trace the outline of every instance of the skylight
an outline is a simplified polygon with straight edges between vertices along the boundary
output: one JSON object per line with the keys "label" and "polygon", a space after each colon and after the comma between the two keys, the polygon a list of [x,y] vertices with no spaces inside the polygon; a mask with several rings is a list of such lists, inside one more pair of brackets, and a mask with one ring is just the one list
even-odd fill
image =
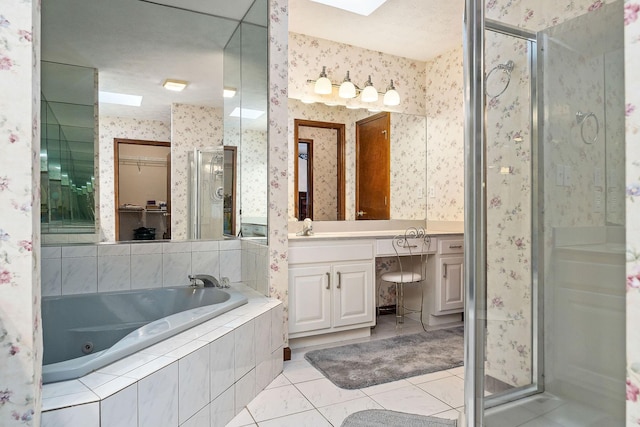
{"label": "skylight", "polygon": [[111,92],[99,91],[99,103],[106,103],[122,105],[133,106],[140,107],[142,100],[142,96],[133,95],[118,93]]}
{"label": "skylight", "polygon": [[365,16],[369,15],[382,5],[387,0],[311,0],[311,1],[351,12]]}
{"label": "skylight", "polygon": [[231,112],[230,116],[233,117],[238,117],[250,119],[256,119],[260,117],[264,114],[264,111],[242,108],[237,107]]}

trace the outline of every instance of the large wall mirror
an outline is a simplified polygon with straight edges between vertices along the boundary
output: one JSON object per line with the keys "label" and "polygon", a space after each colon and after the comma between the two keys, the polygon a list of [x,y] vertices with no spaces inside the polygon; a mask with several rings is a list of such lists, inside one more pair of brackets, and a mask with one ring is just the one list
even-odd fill
{"label": "large wall mirror", "polygon": [[[365,220],[370,219],[426,219],[426,116],[392,112],[388,113],[371,112],[365,109],[350,109],[343,106],[329,106],[319,103],[307,104],[295,99],[289,99],[289,149],[290,163],[289,204],[290,220],[300,220],[309,217],[316,221]],[[373,139],[367,137],[358,142],[358,135],[362,133],[361,126],[378,120],[387,121],[385,128],[375,133],[389,150],[383,162],[387,168],[382,175],[378,166],[367,169],[364,158],[367,154],[361,145],[374,143]],[[379,200],[381,212],[376,212],[366,200],[369,197]],[[313,147],[312,155],[305,151],[301,156],[301,143],[304,151],[309,145]],[[307,179],[312,176],[311,185],[301,184],[301,178]],[[375,189],[370,196],[363,193],[372,185]],[[372,173],[386,182],[376,183]],[[301,166],[301,157],[311,161]],[[309,174],[305,168],[308,163],[313,166]],[[376,157],[383,150],[375,150]],[[300,171],[305,171],[302,177]]]}
{"label": "large wall mirror", "polygon": [[[223,146],[234,147],[228,151],[234,160],[220,162],[226,176],[215,193],[220,195],[220,237],[234,235],[266,235],[266,210],[267,166],[266,161],[267,131],[267,0],[240,0],[232,2],[191,2],[187,5],[177,0],[139,1],[117,0],[59,0],[42,4],[42,62],[94,70],[96,76],[82,80],[94,98],[88,104],[93,112],[95,126],[86,145],[97,150],[82,154],[95,162],[81,167],[95,172],[78,180],[80,197],[93,198],[92,210],[88,208],[85,232],[94,233],[94,241],[119,241],[119,234],[130,235],[115,227],[123,205],[114,198],[116,162],[130,163],[135,172],[126,180],[129,187],[144,182],[135,178],[138,166],[160,163],[161,155],[150,153],[125,154],[123,159],[114,159],[115,140],[163,141],[170,142],[170,155],[166,160],[170,180],[167,196],[144,195],[144,187],[136,205],[153,210],[164,208],[163,202],[171,201],[166,217],[172,240],[190,239],[189,172],[189,154],[197,150],[213,152]],[[42,80],[57,88],[60,76],[43,65]],[[55,200],[50,197],[43,211],[48,221],[60,214],[52,208]],[[187,85],[182,91],[168,90],[163,84],[171,79]],[[246,219],[254,233],[241,233]],[[63,175],[48,187],[63,186]],[[43,227],[43,242],[55,242],[46,235],[48,230]],[[225,100],[230,100],[239,110],[229,109]],[[48,191],[53,196],[62,197],[63,192]],[[156,238],[168,237],[167,232],[156,234]],[[73,160],[76,171],[81,165]],[[52,150],[49,159],[58,155]],[[59,230],[69,234],[75,230]],[[228,69],[226,63],[237,65]]]}

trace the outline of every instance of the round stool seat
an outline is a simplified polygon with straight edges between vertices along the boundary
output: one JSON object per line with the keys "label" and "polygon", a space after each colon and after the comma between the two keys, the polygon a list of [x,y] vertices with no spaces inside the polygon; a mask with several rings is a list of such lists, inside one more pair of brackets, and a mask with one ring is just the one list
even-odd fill
{"label": "round stool seat", "polygon": [[417,273],[396,271],[394,272],[389,272],[385,273],[380,276],[383,281],[395,283],[408,283],[417,282],[422,280],[421,274]]}

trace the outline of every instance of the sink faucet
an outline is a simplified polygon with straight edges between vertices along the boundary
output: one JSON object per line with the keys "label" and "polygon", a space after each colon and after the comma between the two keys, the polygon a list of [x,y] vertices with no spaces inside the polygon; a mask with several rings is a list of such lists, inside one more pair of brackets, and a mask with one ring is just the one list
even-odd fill
{"label": "sink faucet", "polygon": [[189,275],[188,277],[191,283],[190,286],[198,286],[197,281],[201,281],[204,287],[211,287],[222,288],[222,286],[216,278],[210,275],[202,274],[198,274],[196,275]]}
{"label": "sink faucet", "polygon": [[313,227],[312,220],[309,218],[305,218],[303,222],[303,228],[301,232],[295,233],[300,236],[310,236],[314,234],[313,231]]}

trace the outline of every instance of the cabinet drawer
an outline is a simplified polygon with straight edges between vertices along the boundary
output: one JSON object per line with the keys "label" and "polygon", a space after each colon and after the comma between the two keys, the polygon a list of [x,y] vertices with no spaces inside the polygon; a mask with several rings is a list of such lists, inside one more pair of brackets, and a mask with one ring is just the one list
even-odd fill
{"label": "cabinet drawer", "polygon": [[330,262],[338,260],[342,261],[361,260],[368,260],[373,258],[373,245],[370,243],[358,243],[352,244],[321,246],[323,245],[311,246],[289,247],[289,264],[309,263]]}
{"label": "cabinet drawer", "polygon": [[438,254],[459,254],[464,252],[464,239],[457,239],[455,240],[440,240],[439,245]]}
{"label": "cabinet drawer", "polygon": [[[408,248],[398,248],[398,255],[409,255],[411,250],[411,254],[430,253],[435,253],[436,251],[438,239],[434,237],[430,237],[429,245],[422,242],[422,239],[408,239],[408,243],[412,247]],[[376,256],[395,256],[396,254],[393,245],[393,239],[376,239]]]}

